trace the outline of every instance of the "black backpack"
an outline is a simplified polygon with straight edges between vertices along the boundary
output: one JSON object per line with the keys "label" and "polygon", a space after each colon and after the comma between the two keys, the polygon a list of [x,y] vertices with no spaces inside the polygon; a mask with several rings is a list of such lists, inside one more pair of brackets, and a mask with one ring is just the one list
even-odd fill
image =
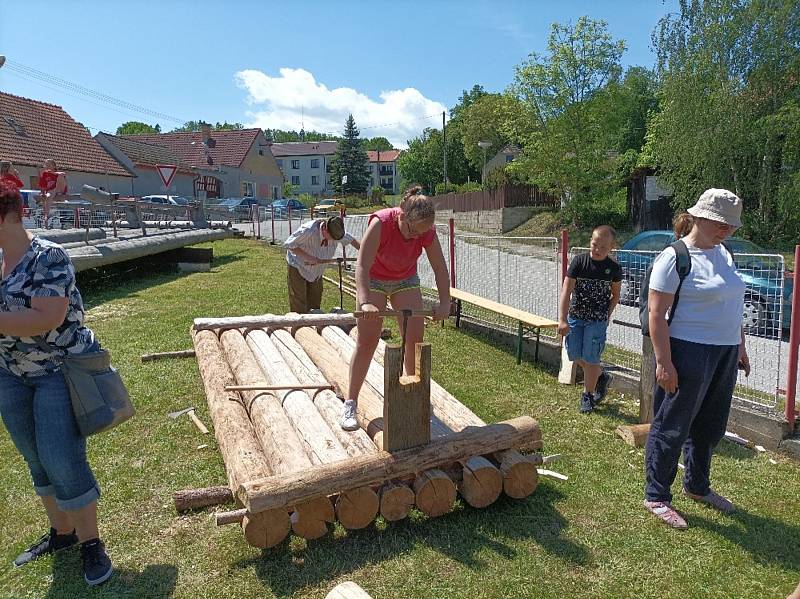
{"label": "black backpack", "polygon": [[[676,258],[676,269],[679,279],[679,283],[674,295],[673,302],[667,320],[668,327],[671,324],[678,304],[680,291],[684,280],[691,271],[691,258],[686,245],[682,240],[677,240],[668,246],[675,250]],[[653,266],[652,262],[646,272],[639,295],[639,318],[641,325],[642,334],[650,337],[648,299],[650,277]],[[735,266],[735,257],[729,245],[723,242],[722,244],[730,254]]]}

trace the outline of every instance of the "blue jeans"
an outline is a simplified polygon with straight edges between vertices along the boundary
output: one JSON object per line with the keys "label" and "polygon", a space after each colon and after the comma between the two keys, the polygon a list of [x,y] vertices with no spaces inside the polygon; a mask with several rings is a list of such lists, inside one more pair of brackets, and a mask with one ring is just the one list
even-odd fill
{"label": "blue jeans", "polygon": [[670,338],[672,361],[678,376],[678,389],[674,394],[668,393],[656,383],[654,393],[654,415],[646,445],[645,464],[646,485],[645,494],[647,500],[667,502],[672,500],[671,486],[677,474],[678,460],[683,449],[685,471],[683,485],[689,493],[704,496],[710,491],[710,470],[713,451],[725,433],[736,381],[739,346],[719,346],[702,344]]}
{"label": "blue jeans", "polygon": [[565,338],[565,342],[568,355],[571,361],[582,360],[589,364],[600,364],[606,341],[608,321],[581,320],[568,316],[569,332]]}
{"label": "blue jeans", "polygon": [[58,507],[65,511],[74,511],[85,507],[100,498],[100,490],[87,460],[85,439],[79,433],[72,409],[67,383],[61,371],[35,377],[17,376],[0,367],[0,415],[16,447],[28,465],[36,494],[40,496],[54,496]]}

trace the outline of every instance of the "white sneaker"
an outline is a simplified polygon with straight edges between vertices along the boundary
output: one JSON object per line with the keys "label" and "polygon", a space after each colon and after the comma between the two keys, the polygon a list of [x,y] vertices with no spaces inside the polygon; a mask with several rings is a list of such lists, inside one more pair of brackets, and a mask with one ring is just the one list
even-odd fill
{"label": "white sneaker", "polygon": [[341,422],[341,429],[348,431],[358,430],[359,426],[356,416],[356,409],[357,403],[353,400],[346,400],[344,403],[344,407]]}

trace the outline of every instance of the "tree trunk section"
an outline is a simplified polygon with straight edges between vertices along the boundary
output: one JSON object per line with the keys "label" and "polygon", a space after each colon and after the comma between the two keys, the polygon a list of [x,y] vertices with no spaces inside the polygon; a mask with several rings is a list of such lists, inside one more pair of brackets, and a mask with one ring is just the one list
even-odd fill
{"label": "tree trunk section", "polygon": [[388,521],[397,521],[406,518],[414,504],[415,499],[415,495],[412,489],[405,483],[398,481],[389,481],[382,486],[380,492],[380,514]]}
{"label": "tree trunk section", "polygon": [[623,426],[618,426],[615,432],[628,444],[634,447],[639,448],[644,447],[647,441],[650,429],[650,423],[642,424]]}
{"label": "tree trunk section", "polygon": [[336,586],[326,595],[325,599],[373,599],[370,595],[363,590],[360,586],[353,582],[347,581]]}
{"label": "tree trunk section", "polygon": [[[237,490],[248,481],[269,476],[272,472],[257,439],[246,411],[240,403],[229,401],[225,386],[236,382],[224,357],[219,343],[213,332],[200,332],[193,335],[198,367],[203,381],[210,414],[214,423],[215,434],[226,469],[230,489]],[[289,533],[289,518],[285,509],[268,510],[264,517],[242,524],[248,543],[254,537],[258,543],[272,543],[255,546],[268,547],[276,545]],[[249,535],[248,528],[251,524],[260,533]],[[266,525],[274,527],[269,533],[265,532]]]}
{"label": "tree trunk section", "polygon": [[451,510],[456,497],[456,489],[454,484],[444,471],[437,469],[430,469],[417,476],[413,485],[415,496],[415,502],[418,508],[429,517],[436,517],[446,514]]}
{"label": "tree trunk section", "polygon": [[177,512],[182,512],[220,504],[233,502],[234,498],[230,488],[225,486],[216,486],[206,488],[177,490],[173,494],[174,503]]}

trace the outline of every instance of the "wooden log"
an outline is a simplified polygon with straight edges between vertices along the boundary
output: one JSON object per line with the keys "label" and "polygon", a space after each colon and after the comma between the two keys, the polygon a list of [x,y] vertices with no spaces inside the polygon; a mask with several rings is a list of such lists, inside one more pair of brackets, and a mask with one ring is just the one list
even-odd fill
{"label": "wooden log", "polygon": [[427,445],[393,453],[379,452],[319,466],[303,473],[282,475],[244,482],[239,491],[246,497],[245,504],[252,513],[287,505],[311,498],[348,490],[380,482],[409,476],[415,473],[485,453],[492,453],[517,446],[527,442],[538,433],[539,427],[535,420],[525,415],[507,421],[469,429],[443,438],[434,439]]}
{"label": "wooden log", "polygon": [[173,492],[173,498],[176,510],[180,512],[226,503],[234,502],[234,497],[229,487],[223,486],[215,486],[213,487],[184,489]]}
{"label": "wooden log", "polygon": [[309,327],[322,327],[332,325],[356,325],[356,318],[351,314],[313,314],[282,315],[264,314],[265,315],[219,318],[196,318],[193,325],[194,330],[215,330],[219,331],[229,329],[263,329]]}
{"label": "wooden log", "polygon": [[[255,433],[261,444],[268,467],[276,474],[305,471],[313,466],[308,456],[303,443],[296,433],[279,400],[275,395],[252,391],[242,391],[243,403],[248,409]],[[267,384],[266,380],[242,335],[239,331],[232,330],[223,332],[220,338],[226,356],[236,375],[236,379],[225,383],[223,387],[238,384]],[[307,539],[319,538],[328,532],[327,523],[334,521],[333,507],[326,497],[317,497],[311,502],[294,505],[295,512],[291,518],[291,528],[298,535]],[[211,330],[206,335],[216,336]]]}
{"label": "wooden log", "polygon": [[365,592],[360,586],[353,582],[347,581],[336,586],[326,595],[325,599],[372,599],[371,595]]}
{"label": "wooden log", "polygon": [[145,354],[141,355],[141,362],[145,363],[146,362],[165,359],[176,358],[184,358],[195,357],[195,350],[181,350],[179,351],[161,352],[157,353]]}
{"label": "wooden log", "polygon": [[[305,391],[293,389],[275,392],[282,402],[284,410],[304,442],[312,462],[316,465],[332,463],[348,459],[349,455]],[[247,342],[266,379],[273,385],[296,385],[300,383],[267,333],[262,330],[255,330],[248,333]],[[336,514],[339,521],[345,528],[354,529],[362,528],[374,519],[378,512],[379,502],[377,494],[372,488],[364,487],[341,492],[336,502]]]}
{"label": "wooden log", "polygon": [[[272,471],[262,451],[246,411],[241,404],[229,400],[224,388],[225,384],[235,384],[235,378],[223,356],[219,342],[213,332],[197,332],[193,337],[197,360],[219,448],[225,464],[230,489],[236,491],[247,481],[270,475]],[[290,523],[285,509],[265,510],[263,516],[250,518],[242,525],[248,542],[264,548],[279,544],[288,534]]]}
{"label": "wooden log", "polygon": [[451,510],[456,497],[456,488],[449,476],[441,470],[433,468],[425,471],[415,478],[413,488],[415,495],[415,503],[422,512],[431,517],[436,517],[446,514]]}
{"label": "wooden log", "polygon": [[650,424],[646,423],[647,424],[625,425],[618,426],[615,431],[626,443],[634,447],[640,448],[645,446],[649,434]]}
{"label": "wooden log", "polygon": [[406,518],[414,504],[415,498],[414,492],[408,484],[400,481],[390,481],[381,485],[380,494],[380,514],[388,521],[396,521]]}
{"label": "wooden log", "polygon": [[[336,384],[341,388],[348,388],[349,378],[347,364],[332,346],[318,333],[309,327],[295,329],[295,338],[303,348],[327,380]],[[357,418],[361,427],[370,436],[377,447],[383,448],[383,398],[381,394],[369,385],[364,385],[360,391],[357,412]],[[439,423],[431,421],[431,435],[441,437],[451,432]],[[432,484],[432,479],[424,478],[421,485]],[[334,329],[338,327],[325,327],[323,333],[329,328]],[[437,484],[444,485],[443,480]]]}
{"label": "wooden log", "polygon": [[218,512],[214,514],[215,524],[218,526],[222,526],[236,523],[240,523],[243,521],[244,517],[248,515],[248,511],[245,507],[240,509],[224,512]]}
{"label": "wooden log", "polygon": [[431,418],[430,397],[431,344],[420,343],[415,346],[415,375],[404,376],[400,345],[396,345],[387,347],[384,380],[383,423],[384,425],[384,450],[393,451],[426,444],[430,441],[430,422]]}

